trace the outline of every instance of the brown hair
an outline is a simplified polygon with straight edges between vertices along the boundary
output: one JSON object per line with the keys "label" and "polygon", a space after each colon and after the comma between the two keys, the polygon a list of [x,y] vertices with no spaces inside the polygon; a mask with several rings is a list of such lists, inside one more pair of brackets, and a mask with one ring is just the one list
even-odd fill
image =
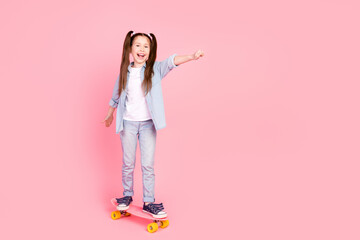
{"label": "brown hair", "polygon": [[119,97],[121,96],[121,92],[126,89],[127,77],[127,72],[130,61],[129,59],[132,45],[134,40],[137,36],[144,36],[148,38],[150,42],[150,53],[147,61],[146,62],[146,66],[144,74],[144,80],[142,84],[143,89],[146,95],[151,89],[152,85],[152,77],[154,73],[153,68],[156,58],[157,46],[157,42],[154,34],[150,33],[151,39],[147,34],[143,33],[137,33],[132,36],[133,31],[129,31],[126,36],[124,41],[122,58],[120,68],[119,90],[118,91]]}

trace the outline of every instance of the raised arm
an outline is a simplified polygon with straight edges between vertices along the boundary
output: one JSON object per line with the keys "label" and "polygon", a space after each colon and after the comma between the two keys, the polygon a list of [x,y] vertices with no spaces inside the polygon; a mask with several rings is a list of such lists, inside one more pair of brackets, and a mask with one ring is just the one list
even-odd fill
{"label": "raised arm", "polygon": [[192,60],[196,60],[203,56],[204,56],[204,52],[201,50],[199,50],[193,54],[187,55],[175,56],[174,60],[174,64],[178,66],[179,65],[187,62]]}

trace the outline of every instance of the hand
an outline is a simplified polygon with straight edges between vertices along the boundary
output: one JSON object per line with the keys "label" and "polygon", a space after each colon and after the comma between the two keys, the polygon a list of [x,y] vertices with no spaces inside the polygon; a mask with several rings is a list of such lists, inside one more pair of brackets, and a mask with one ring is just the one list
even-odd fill
{"label": "hand", "polygon": [[193,54],[193,60],[195,60],[199,59],[199,58],[204,56],[204,52],[201,50],[199,50]]}
{"label": "hand", "polygon": [[111,114],[109,115],[107,115],[104,120],[105,121],[100,122],[103,123],[105,122],[105,126],[108,127],[110,126],[113,120],[113,115]]}

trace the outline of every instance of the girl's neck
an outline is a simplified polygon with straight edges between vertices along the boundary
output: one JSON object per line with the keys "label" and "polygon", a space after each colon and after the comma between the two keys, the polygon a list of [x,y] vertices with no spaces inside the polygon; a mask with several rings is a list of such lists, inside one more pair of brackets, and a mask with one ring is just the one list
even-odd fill
{"label": "girl's neck", "polygon": [[143,63],[144,64],[139,64],[135,62],[134,63],[131,67],[134,68],[140,68],[145,64]]}

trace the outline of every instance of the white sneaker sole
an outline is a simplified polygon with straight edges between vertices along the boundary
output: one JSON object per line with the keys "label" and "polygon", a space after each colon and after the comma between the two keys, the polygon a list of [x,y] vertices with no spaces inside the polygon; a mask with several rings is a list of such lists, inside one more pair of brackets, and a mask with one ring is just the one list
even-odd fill
{"label": "white sneaker sole", "polygon": [[[116,206],[117,210],[120,210],[121,211],[129,209],[129,206]],[[130,205],[130,204],[129,203],[129,205]]]}

